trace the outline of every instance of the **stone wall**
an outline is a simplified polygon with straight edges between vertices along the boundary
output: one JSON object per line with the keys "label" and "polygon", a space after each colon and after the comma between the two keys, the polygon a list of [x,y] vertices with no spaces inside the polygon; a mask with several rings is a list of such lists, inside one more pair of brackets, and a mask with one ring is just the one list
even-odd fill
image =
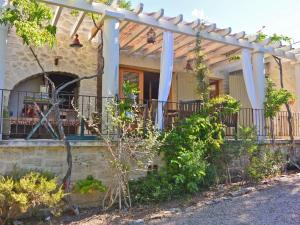
{"label": "stone wall", "polygon": [[[6,174],[13,171],[15,166],[20,169],[46,171],[54,173],[61,180],[65,174],[67,169],[66,156],[66,152],[62,143],[58,141],[44,140],[24,141],[26,140],[12,140],[8,141],[0,141],[0,174]],[[110,155],[106,146],[103,142],[93,141],[72,141],[73,164],[72,177],[71,181],[73,185],[78,179],[85,179],[88,175],[92,175],[97,179],[101,180],[108,187],[113,181],[113,173],[109,163]],[[100,206],[102,197],[103,199],[103,194],[99,193],[93,193],[86,195],[74,194],[71,195],[74,202],[82,207]],[[277,141],[278,146],[284,154],[288,152],[288,141]],[[230,167],[231,171],[236,171],[243,166],[240,160],[236,160]],[[135,179],[145,175],[145,172],[136,172],[131,175],[130,179]],[[300,141],[296,141],[297,149],[297,155],[300,155]],[[159,159],[158,159],[153,163],[161,167],[162,161]]]}
{"label": "stone wall", "polygon": [[[57,26],[57,44],[52,48],[47,47],[37,48],[35,50],[46,72],[64,72],[76,75],[80,77],[91,75],[95,75],[97,71],[97,38],[92,42],[88,42],[86,35],[87,34],[86,27],[92,27],[92,21],[85,19],[78,32],[80,40],[83,45],[83,48],[72,48],[68,45],[73,41],[69,34],[75,19],[70,13],[70,10],[64,9]],[[6,62],[5,87],[7,89],[12,89],[20,82],[34,75],[41,73],[41,69],[38,66],[32,54],[27,46],[23,44],[21,39],[16,36],[14,29],[9,29],[8,40],[8,48]],[[87,95],[96,95],[96,79],[82,81],[80,85],[80,94]],[[55,57],[61,57],[57,66],[54,63]]]}
{"label": "stone wall", "polygon": [[[53,173],[61,179],[65,174],[67,169],[66,154],[63,144],[57,141],[37,141],[13,140],[11,141],[2,141],[0,148],[0,174],[5,174],[11,172],[15,167],[22,169],[48,171]],[[101,180],[108,185],[111,181],[112,174],[108,159],[109,155],[107,148],[103,143],[95,142],[72,142],[73,162],[73,167],[72,182],[77,180],[86,178],[88,175],[92,175],[96,178]]]}
{"label": "stone wall", "polygon": [[[31,141],[19,140],[0,141],[0,175],[7,174],[13,171],[15,167],[19,169],[45,171],[53,173],[61,180],[67,172],[66,153],[62,142],[53,140],[35,140]],[[112,169],[109,162],[110,160],[110,154],[106,146],[103,142],[93,141],[72,141],[73,167],[71,180],[72,184],[81,179],[85,179],[88,175],[92,175],[96,179],[101,180],[105,186],[108,186],[114,182]],[[82,207],[91,207],[101,205],[101,201],[103,194],[97,192],[84,195],[74,193],[71,195],[74,202]],[[134,179],[146,175],[145,171],[140,171],[131,173],[130,179]],[[154,164],[161,165],[161,161],[157,160]]]}

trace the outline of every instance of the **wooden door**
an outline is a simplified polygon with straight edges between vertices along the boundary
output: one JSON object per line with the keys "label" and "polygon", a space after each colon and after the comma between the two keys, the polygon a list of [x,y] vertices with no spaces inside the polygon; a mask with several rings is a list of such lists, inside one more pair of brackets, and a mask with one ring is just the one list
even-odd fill
{"label": "wooden door", "polygon": [[219,96],[219,81],[217,80],[211,80],[209,81],[210,91],[210,98],[214,98]]}
{"label": "wooden door", "polygon": [[144,96],[144,76],[143,71],[133,69],[121,68],[120,67],[120,71],[119,88],[119,94],[121,98],[124,98],[123,91],[123,84],[125,81],[129,81],[133,83],[136,83],[139,89],[139,100],[143,100]]}

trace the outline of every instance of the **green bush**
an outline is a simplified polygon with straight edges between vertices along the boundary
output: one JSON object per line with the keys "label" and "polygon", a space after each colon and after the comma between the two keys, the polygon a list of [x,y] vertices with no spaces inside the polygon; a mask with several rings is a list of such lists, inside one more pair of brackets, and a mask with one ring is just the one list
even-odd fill
{"label": "green bush", "polygon": [[173,178],[176,185],[180,186],[183,191],[190,193],[197,192],[199,184],[205,180],[206,170],[209,165],[211,157],[214,151],[218,151],[220,150],[224,140],[224,130],[222,124],[214,122],[213,118],[200,115],[195,115],[185,120],[180,126],[179,126],[166,135],[161,151],[163,153],[167,174]]}
{"label": "green bush", "polygon": [[203,187],[208,186],[215,182],[217,174],[215,168],[216,158],[218,157],[224,143],[224,127],[220,116],[226,116],[235,113],[239,110],[239,103],[228,95],[211,100],[205,104],[201,112],[186,119],[180,122],[177,127],[165,134],[159,151],[163,157],[165,164],[158,174],[152,174],[140,180],[131,182],[131,192],[134,200],[138,202],[154,202],[167,200],[185,194],[192,194],[198,191]]}
{"label": "green bush", "polygon": [[268,177],[276,175],[281,172],[284,163],[284,158],[281,152],[277,150],[273,151],[271,147],[266,145],[258,145],[257,133],[256,129],[251,127],[241,127],[239,131],[237,146],[238,150],[238,156],[246,157],[248,161],[245,166],[245,178],[253,182],[258,182]]}
{"label": "green bush", "polygon": [[79,193],[81,194],[85,194],[90,193],[95,191],[104,192],[108,189],[102,184],[102,183],[100,180],[94,179],[94,177],[90,175],[85,179],[77,181],[74,187],[74,191]]}
{"label": "green bush", "polygon": [[258,182],[266,178],[276,175],[278,175],[282,170],[284,162],[284,158],[280,151],[271,152],[269,149],[264,149],[264,151],[259,152],[259,155],[251,157],[249,164],[246,167],[246,173],[251,182]]}
{"label": "green bush", "polygon": [[57,214],[60,208],[59,205],[64,195],[62,188],[58,186],[55,179],[49,179],[45,177],[40,173],[36,172],[30,172],[23,176],[19,179],[15,180],[11,177],[6,176],[0,178],[0,222],[5,225],[10,219],[14,219],[21,214],[30,211],[28,210],[34,211],[41,208],[41,207],[50,209],[52,213]]}
{"label": "green bush", "polygon": [[129,181],[130,191],[133,202],[138,203],[154,203],[166,201],[179,196],[183,194],[180,189],[168,175],[161,171],[162,172],[150,174],[146,177],[141,178],[137,180]]}

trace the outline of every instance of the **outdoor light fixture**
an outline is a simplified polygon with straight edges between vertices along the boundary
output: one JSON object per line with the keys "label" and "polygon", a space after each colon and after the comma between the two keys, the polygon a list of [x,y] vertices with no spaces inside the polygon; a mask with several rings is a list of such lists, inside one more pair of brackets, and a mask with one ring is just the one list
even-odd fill
{"label": "outdoor light fixture", "polygon": [[58,66],[59,62],[60,58],[61,59],[63,58],[60,56],[55,56],[54,61],[54,65],[57,66]]}
{"label": "outdoor light fixture", "polygon": [[74,39],[73,40],[73,41],[70,45],[70,47],[76,48],[80,48],[84,46],[80,43],[79,36],[80,35],[76,34]]}
{"label": "outdoor light fixture", "polygon": [[153,28],[152,28],[148,31],[147,36],[147,43],[150,44],[154,44],[156,41],[156,34]]}
{"label": "outdoor light fixture", "polygon": [[189,59],[189,61],[188,59],[185,67],[186,71],[193,71],[192,62],[193,61]]}

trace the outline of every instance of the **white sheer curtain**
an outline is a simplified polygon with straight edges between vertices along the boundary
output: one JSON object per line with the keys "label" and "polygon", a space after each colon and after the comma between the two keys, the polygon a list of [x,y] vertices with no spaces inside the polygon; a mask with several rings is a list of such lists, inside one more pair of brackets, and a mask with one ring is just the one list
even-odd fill
{"label": "white sheer curtain", "polygon": [[242,52],[242,57],[243,71],[243,75],[246,88],[247,92],[251,105],[253,109],[257,109],[258,107],[257,99],[256,95],[254,78],[253,73],[253,69],[251,57],[251,51],[247,49],[243,49]]}
{"label": "white sheer curtain", "polygon": [[163,111],[164,107],[169,95],[172,81],[173,68],[174,52],[174,40],[173,33],[167,31],[163,33],[163,41],[161,57],[160,76],[159,88],[158,101],[158,109],[156,119],[156,124],[158,129],[163,129],[164,122]]}

